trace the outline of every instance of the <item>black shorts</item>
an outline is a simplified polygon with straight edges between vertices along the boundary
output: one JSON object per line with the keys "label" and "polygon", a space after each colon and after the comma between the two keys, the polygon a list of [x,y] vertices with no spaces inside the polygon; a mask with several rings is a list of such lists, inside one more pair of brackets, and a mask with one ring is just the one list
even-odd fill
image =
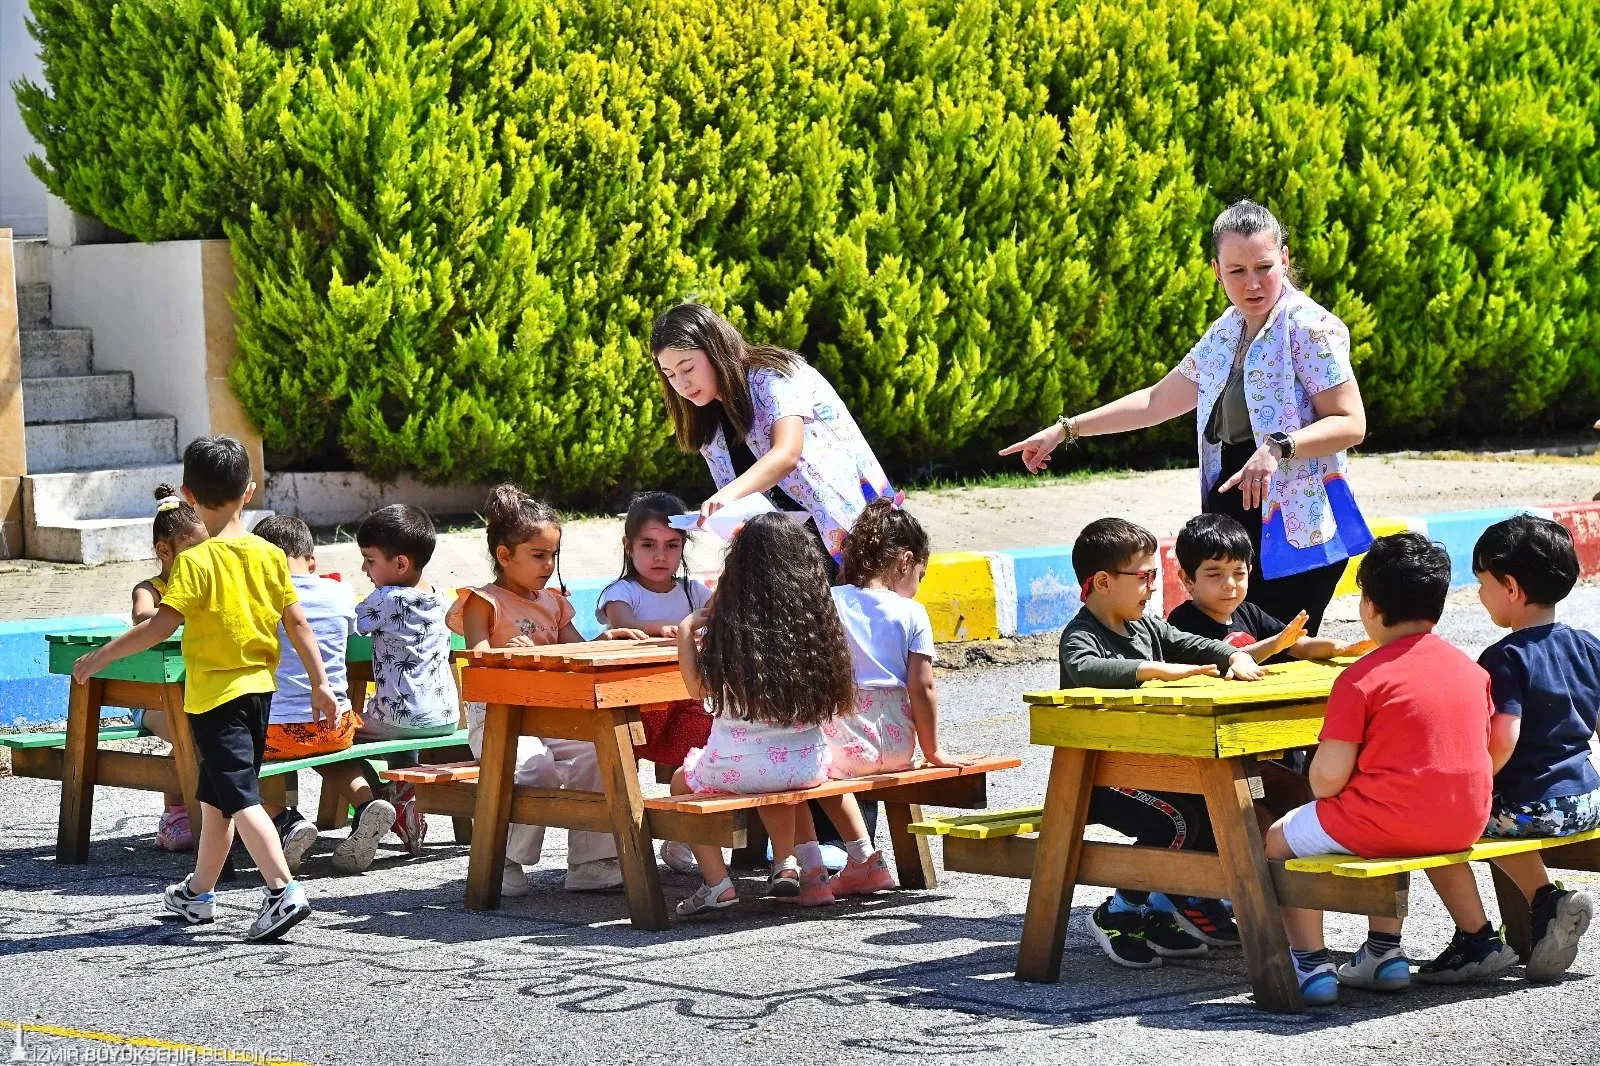
{"label": "black shorts", "polygon": [[241,810],[260,804],[259,774],[263,759],[272,693],[258,693],[240,696],[203,713],[189,715],[190,728],[198,754],[199,778],[196,796],[199,801],[214,807],[230,818]]}

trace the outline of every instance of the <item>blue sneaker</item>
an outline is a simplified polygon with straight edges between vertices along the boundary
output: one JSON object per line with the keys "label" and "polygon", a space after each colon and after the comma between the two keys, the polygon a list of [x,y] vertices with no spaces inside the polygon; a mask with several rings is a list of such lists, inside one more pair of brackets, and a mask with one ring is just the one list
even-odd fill
{"label": "blue sneaker", "polygon": [[1296,974],[1299,979],[1302,997],[1307,1006],[1328,1006],[1338,1003],[1338,982],[1332,961],[1317,965],[1308,972],[1301,971],[1296,965]]}
{"label": "blue sneaker", "polygon": [[1390,992],[1401,991],[1411,987],[1411,964],[1399,946],[1379,954],[1369,951],[1368,943],[1364,943],[1351,960],[1338,967],[1337,978],[1339,984],[1373,991]]}

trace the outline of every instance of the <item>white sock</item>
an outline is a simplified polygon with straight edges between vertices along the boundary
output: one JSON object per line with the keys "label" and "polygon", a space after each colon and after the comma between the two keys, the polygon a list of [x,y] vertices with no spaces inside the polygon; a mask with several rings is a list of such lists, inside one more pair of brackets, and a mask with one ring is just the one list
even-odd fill
{"label": "white sock", "polygon": [[798,860],[801,870],[814,870],[822,867],[823,863],[819,844],[813,840],[795,844],[794,857]]}
{"label": "white sock", "polygon": [[793,855],[785,857],[778,865],[778,871],[788,870],[798,873],[800,869],[800,865],[799,860]]}
{"label": "white sock", "polygon": [[874,849],[870,840],[865,837],[857,840],[844,842],[843,846],[851,863],[860,863],[866,861],[873,853]]}

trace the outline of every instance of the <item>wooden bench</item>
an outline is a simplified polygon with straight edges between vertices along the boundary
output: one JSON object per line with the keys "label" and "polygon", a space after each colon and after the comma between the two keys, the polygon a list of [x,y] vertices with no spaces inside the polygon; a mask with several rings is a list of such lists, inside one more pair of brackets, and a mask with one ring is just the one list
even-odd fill
{"label": "wooden bench", "polygon": [[[937,879],[926,837],[915,835],[909,827],[922,819],[922,804],[975,810],[986,805],[987,773],[1020,767],[1020,757],[985,757],[966,767],[930,767],[829,782],[811,789],[756,795],[676,795],[643,800],[647,830],[654,839],[737,848],[746,846],[750,825],[747,813],[762,806],[792,804],[853,793],[883,802],[901,886],[915,889],[936,887]],[[419,810],[470,819],[476,806],[479,764],[470,761],[383,771],[386,780],[411,783],[416,789]],[[554,802],[566,828],[609,833],[611,824],[603,793],[520,787],[512,789],[512,822],[542,824],[530,809],[536,802],[548,820]]]}

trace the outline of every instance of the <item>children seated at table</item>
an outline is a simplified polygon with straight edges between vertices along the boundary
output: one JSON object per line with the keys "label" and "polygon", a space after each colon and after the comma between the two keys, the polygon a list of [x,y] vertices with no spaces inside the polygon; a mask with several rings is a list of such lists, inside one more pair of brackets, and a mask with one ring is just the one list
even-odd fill
{"label": "children seated at table", "polygon": [[1231,516],[1209,513],[1193,517],[1177,535],[1175,549],[1182,582],[1190,598],[1169,611],[1167,622],[1181,631],[1218,640],[1250,653],[1260,663],[1282,655],[1302,660],[1319,660],[1363,654],[1373,647],[1370,641],[1348,642],[1330,638],[1304,635],[1308,614],[1303,611],[1287,624],[1247,600],[1254,549],[1244,528]]}
{"label": "children seated at table", "polygon": [[264,903],[244,937],[252,941],[275,940],[311,912],[306,896],[287,868],[277,831],[260,803],[259,778],[279,650],[279,621],[311,675],[311,705],[316,716],[331,719],[339,711],[319,655],[315,636],[302,611],[282,551],[246,531],[240,515],[255,489],[247,452],[236,439],[218,436],[195,439],[185,448],[183,492],[205,524],[210,538],[178,555],[157,614],[77,661],[72,676],[80,685],[114,661],[155,646],[184,626],[185,707],[199,760],[198,796],[203,815],[194,873],[165,891],[164,908],[194,925],[214,920],[214,890],[237,828],[266,883]]}
{"label": "children seated at table", "polygon": [[[686,512],[685,503],[668,493],[655,492],[636,495],[630,505],[624,523],[622,576],[600,592],[595,618],[607,627],[636,629],[654,637],[676,637],[679,622],[708,603],[712,594],[705,584],[689,576],[685,557],[686,533],[670,527],[669,517]],[[680,766],[689,750],[705,746],[712,724],[701,700],[685,700],[640,712],[647,742],[634,748],[637,757],[668,768]],[[661,860],[670,868],[687,876],[697,872],[692,850],[684,843],[667,841],[660,848]]]}
{"label": "children seated at table", "polygon": [[[409,504],[394,504],[373,511],[359,525],[356,536],[364,571],[375,589],[357,608],[356,631],[372,638],[373,692],[365,702],[356,736],[358,742],[400,740],[448,736],[458,729],[459,701],[452,664],[446,598],[426,581],[424,571],[435,550],[435,530],[426,512]],[[414,785],[383,786],[379,797],[395,808],[394,830],[413,856],[421,854],[426,834],[426,820],[416,808]],[[417,751],[391,753],[387,758],[391,767],[416,765],[421,760]]]}
{"label": "children seated at table", "polygon": [[[1600,828],[1600,780],[1589,754],[1600,705],[1600,639],[1556,621],[1556,605],[1571,592],[1580,570],[1571,535],[1556,521],[1524,515],[1489,526],[1475,546],[1472,565],[1479,582],[1479,597],[1494,624],[1513,631],[1481,654],[1479,664],[1489,673],[1494,710],[1490,723],[1489,749],[1495,771],[1492,807],[1484,836],[1501,838],[1560,837]],[[1570,968],[1595,911],[1591,896],[1552,882],[1539,851],[1492,860],[1520,888],[1532,911],[1531,948],[1525,974],[1532,981],[1554,980]],[[1471,974],[1473,955],[1468,934],[1459,929],[1445,953],[1419,970],[1419,979],[1443,983]],[[1439,870],[1435,878],[1457,884],[1459,893],[1477,898],[1476,884],[1467,863]]]}
{"label": "children seated at table", "polygon": [[[709,607],[685,619],[678,632],[680,669],[689,694],[705,699],[715,715],[711,735],[704,748],[691,751],[672,781],[673,794],[760,794],[813,788],[828,780],[829,749],[822,726],[856,706],[851,655],[841,620],[830,595],[828,574],[820,547],[807,529],[781,513],[768,513],[750,520],[731,541],[722,576]],[[774,867],[768,890],[771,897],[808,907],[835,903],[812,822],[800,803],[757,807],[772,843]],[[735,905],[738,898],[719,847],[693,845],[704,884],[675,908],[682,918]],[[819,801],[857,853],[869,837],[854,796],[847,794]]]}
{"label": "children seated at table", "polygon": [[[155,488],[156,510],[152,525],[153,546],[161,569],[158,575],[137,583],[132,592],[132,623],[136,625],[156,615],[163,598],[174,562],[181,551],[205,540],[208,534],[198,512],[178,495],[178,491],[167,483]],[[163,812],[158,823],[157,846],[168,851],[189,851],[193,846],[193,835],[182,793],[166,792],[163,796]],[[170,744],[172,738],[161,710],[146,710],[138,713],[136,722]]]}
{"label": "children seated at table", "polygon": [[[496,579],[483,587],[461,590],[447,617],[449,628],[464,635],[469,651],[582,642],[582,636],[573,624],[574,609],[559,581],[561,518],[552,507],[525,494],[514,485],[502,484],[492,490],[485,504],[488,548]],[[519,737],[515,786],[603,791],[597,754],[592,742],[527,736]],[[569,892],[618,888],[623,882],[613,834],[573,830],[568,832],[568,868],[564,885]],[[501,890],[504,897],[526,896],[531,890],[524,867],[539,862],[546,827],[514,823],[509,826]],[[467,703],[470,749],[481,759],[486,705],[475,701]],[[621,628],[604,631],[600,639],[641,639],[647,635],[637,629]],[[559,591],[546,588],[553,575],[557,577]]]}
{"label": "children seated at table", "polygon": [[[340,709],[334,721],[318,720],[310,707],[310,678],[305,666],[290,646],[282,649],[265,743],[266,760],[288,760],[343,751],[353,744],[361,719],[349,705],[347,668],[348,640],[356,621],[355,591],[344,582],[318,577],[311,530],[299,518],[277,514],[260,521],[254,533],[284,551],[301,606],[316,637],[322,663]],[[371,867],[379,841],[390,832],[397,812],[390,802],[375,797],[362,759],[317,766],[323,789],[348,798],[356,806],[350,834],[335,847],[332,857],[334,868],[341,873],[359,873]],[[295,873],[319,836],[316,826],[294,808],[269,805],[291,871]]]}
{"label": "children seated at table", "polygon": [[[1342,673],[1333,685],[1309,778],[1316,800],[1291,811],[1269,829],[1266,856],[1276,859],[1339,853],[1375,858],[1445,853],[1464,849],[1478,839],[1490,814],[1493,774],[1489,751],[1490,696],[1488,675],[1466,655],[1433,633],[1450,587],[1451,562],[1445,550],[1418,533],[1402,533],[1376,540],[1359,565],[1360,620],[1378,647]],[[1401,919],[1369,918],[1369,936],[1351,961],[1335,970],[1324,944],[1321,911],[1283,908],[1284,922],[1303,996],[1308,1005],[1336,1003],[1339,983],[1387,992],[1408,988],[1411,970],[1401,948]],[[1475,890],[1466,893],[1444,867],[1426,871],[1460,931],[1451,952],[1423,968],[1422,979],[1452,981],[1491,976],[1516,962],[1516,956],[1489,923]]]}
{"label": "children seated at table", "polygon": [[[1158,581],[1156,538],[1147,530],[1118,518],[1103,518],[1088,524],[1074,543],[1072,558],[1085,605],[1064,630],[1060,642],[1061,687],[1130,688],[1148,680],[1173,680],[1203,674],[1255,681],[1263,674],[1252,655],[1217,640],[1188,634],[1144,613]],[[1157,968],[1164,958],[1206,955],[1209,945],[1226,946],[1239,944],[1237,925],[1221,900],[1191,898],[1172,900],[1162,894],[1118,889],[1091,916],[1090,931],[1110,959],[1128,968]],[[1093,791],[1088,820],[1134,838],[1139,846],[1214,851],[1215,843],[1203,798],[1191,795],[1097,786]]]}

